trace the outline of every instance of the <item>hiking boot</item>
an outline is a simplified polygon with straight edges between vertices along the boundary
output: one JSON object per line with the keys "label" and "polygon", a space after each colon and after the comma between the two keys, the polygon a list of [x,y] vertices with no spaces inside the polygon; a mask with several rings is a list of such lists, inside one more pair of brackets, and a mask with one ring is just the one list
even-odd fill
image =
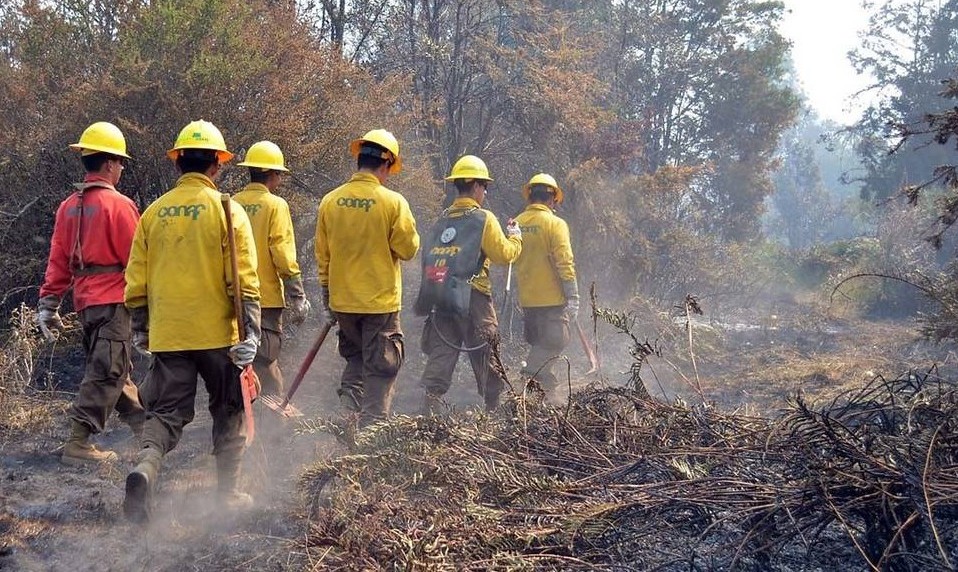
{"label": "hiking boot", "polygon": [[341,389],[339,392],[340,403],[342,408],[347,412],[357,413],[361,411],[360,398],[355,393],[355,392],[349,389]]}
{"label": "hiking boot", "polygon": [[125,487],[125,496],[123,506],[124,514],[129,521],[139,524],[147,523],[150,519],[152,496],[163,455],[159,450],[152,448],[143,448],[139,454],[139,463],[127,477]]}
{"label": "hiking boot", "polygon": [[115,452],[107,450],[101,450],[89,442],[91,431],[87,426],[77,421],[72,421],[71,428],[71,435],[64,445],[61,457],[61,462],[68,465],[75,466],[114,462],[119,458]]}
{"label": "hiking boot", "polygon": [[238,511],[247,510],[252,507],[254,502],[253,498],[250,494],[238,491],[232,491],[228,492],[218,492],[218,498],[220,507],[229,511]]}
{"label": "hiking boot", "polygon": [[251,495],[240,491],[238,487],[243,453],[243,448],[224,451],[216,455],[218,500],[221,508],[230,511],[245,510],[251,508],[253,504],[253,499]]}
{"label": "hiking boot", "polygon": [[436,415],[442,410],[442,397],[439,395],[426,392],[423,398],[423,403],[421,407],[421,415]]}

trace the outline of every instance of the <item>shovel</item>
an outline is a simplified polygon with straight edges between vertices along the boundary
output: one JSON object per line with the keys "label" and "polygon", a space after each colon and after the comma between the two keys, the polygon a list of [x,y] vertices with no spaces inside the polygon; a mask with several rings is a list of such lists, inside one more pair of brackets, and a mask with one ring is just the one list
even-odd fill
{"label": "shovel", "polygon": [[326,338],[332,326],[332,323],[327,322],[302,363],[296,376],[284,398],[280,399],[278,395],[265,395],[261,396],[260,401],[265,405],[274,411],[287,418],[303,416],[302,412],[289,403],[304,378]]}
{"label": "shovel", "polygon": [[[241,289],[238,276],[239,270],[238,265],[236,240],[232,222],[231,209],[231,199],[229,195],[224,193],[221,198],[226,217],[227,235],[231,258],[232,284],[234,311],[237,322],[239,340],[245,340],[245,325],[243,319],[243,307]],[[245,442],[248,447],[254,439],[255,429],[252,405],[258,394],[259,380],[251,364],[244,367],[240,375],[240,382],[243,401],[245,424],[247,429]]]}

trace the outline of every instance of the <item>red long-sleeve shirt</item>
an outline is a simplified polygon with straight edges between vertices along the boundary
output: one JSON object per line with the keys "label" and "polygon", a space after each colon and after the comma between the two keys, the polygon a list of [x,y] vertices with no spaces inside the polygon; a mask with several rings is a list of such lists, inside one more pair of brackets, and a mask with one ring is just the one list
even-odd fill
{"label": "red long-sleeve shirt", "polygon": [[[75,311],[91,306],[124,302],[125,281],[123,269],[127,264],[135,229],[139,219],[137,207],[132,200],[111,188],[93,186],[83,191],[82,203],[83,221],[81,226],[80,252],[74,252],[77,237],[79,192],[75,192],[62,202],[57,210],[49,257],[40,296],[55,295],[61,298],[72,285]],[[116,270],[76,276],[81,256],[84,267],[121,267]],[[84,180],[84,184],[109,183],[99,176],[88,174]]]}

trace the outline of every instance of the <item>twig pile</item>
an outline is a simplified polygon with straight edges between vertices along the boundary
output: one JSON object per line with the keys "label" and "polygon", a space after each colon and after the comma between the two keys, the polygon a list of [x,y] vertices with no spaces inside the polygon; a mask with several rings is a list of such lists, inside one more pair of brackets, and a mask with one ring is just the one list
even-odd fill
{"label": "twig pile", "polygon": [[[311,512],[307,543],[317,566],[340,569],[469,570],[508,569],[617,570],[796,570],[832,569],[949,570],[958,560],[958,455],[958,394],[953,386],[915,375],[891,382],[881,379],[816,411],[798,397],[779,421],[724,413],[711,407],[659,403],[626,388],[590,387],[574,395],[566,408],[546,407],[532,399],[516,398],[497,415],[398,417],[350,436],[347,453],[313,464],[301,478]],[[327,430],[334,426],[322,422],[313,429]]]}

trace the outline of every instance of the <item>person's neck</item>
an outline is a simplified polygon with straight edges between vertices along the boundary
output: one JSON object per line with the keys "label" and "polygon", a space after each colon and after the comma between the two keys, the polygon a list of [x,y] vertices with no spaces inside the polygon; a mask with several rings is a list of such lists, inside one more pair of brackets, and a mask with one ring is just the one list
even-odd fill
{"label": "person's neck", "polygon": [[119,178],[112,172],[104,166],[105,167],[97,171],[89,172],[88,171],[87,175],[101,179],[107,182],[111,185],[115,187],[118,183]]}
{"label": "person's neck", "polygon": [[376,169],[367,168],[369,167],[359,168],[358,171],[360,173],[365,173],[371,175],[375,177],[379,180],[380,184],[384,184],[389,176],[389,169],[388,165],[384,164]]}
{"label": "person's neck", "polygon": [[478,192],[470,192],[472,193],[460,194],[458,198],[463,198],[470,199],[474,201],[482,207],[482,202]]}

